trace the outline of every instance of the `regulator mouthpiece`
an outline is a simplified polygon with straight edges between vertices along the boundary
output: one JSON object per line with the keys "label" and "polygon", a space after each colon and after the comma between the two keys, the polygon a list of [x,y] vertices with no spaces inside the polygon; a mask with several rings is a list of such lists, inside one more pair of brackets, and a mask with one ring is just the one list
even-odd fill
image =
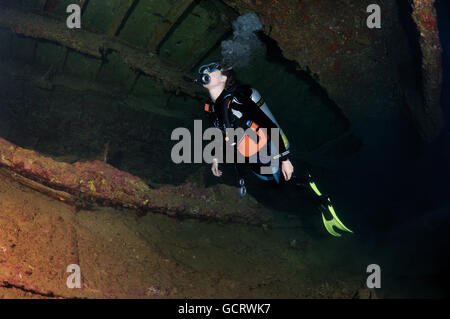
{"label": "regulator mouthpiece", "polygon": [[211,77],[207,74],[203,74],[200,79],[200,81],[202,84],[206,84],[205,85],[210,83],[211,79]]}

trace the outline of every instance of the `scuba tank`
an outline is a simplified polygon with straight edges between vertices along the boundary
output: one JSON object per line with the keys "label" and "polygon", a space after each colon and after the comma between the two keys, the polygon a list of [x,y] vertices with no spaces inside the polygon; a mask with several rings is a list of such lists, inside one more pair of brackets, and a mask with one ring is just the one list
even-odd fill
{"label": "scuba tank", "polygon": [[[276,126],[278,128],[282,138],[286,151],[285,153],[277,155],[278,156],[285,155],[283,154],[288,153],[289,147],[289,142],[287,138],[280,127],[280,126],[265,101],[257,90],[248,86],[249,93],[246,94],[252,93],[250,95],[251,99]],[[274,179],[278,184],[281,172],[280,168],[278,167],[272,167],[272,171],[273,175],[262,175],[252,171],[259,179],[266,180],[270,180]],[[236,177],[237,175],[239,193],[242,197],[246,195],[246,190],[245,179],[239,174],[239,170],[236,168]],[[247,152],[242,153],[245,157]],[[245,142],[249,144],[249,141]]]}
{"label": "scuba tank", "polygon": [[252,88],[251,87],[252,92],[251,97],[252,101],[256,103],[259,108],[266,114],[270,120],[274,122],[277,127],[279,128],[282,139],[285,145],[286,150],[290,149],[289,148],[289,142],[287,138],[283,132],[281,128],[273,114],[271,112],[267,104],[260,94],[256,89]]}

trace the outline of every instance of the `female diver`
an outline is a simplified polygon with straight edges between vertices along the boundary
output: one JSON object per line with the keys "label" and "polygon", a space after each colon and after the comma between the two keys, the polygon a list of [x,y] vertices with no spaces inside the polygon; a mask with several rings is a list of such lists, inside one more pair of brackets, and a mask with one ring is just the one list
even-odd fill
{"label": "female diver", "polygon": [[[289,151],[289,142],[258,91],[248,85],[243,84],[238,81],[232,67],[222,62],[215,62],[201,66],[198,71],[201,77],[195,81],[209,91],[210,98],[205,105],[205,110],[212,117],[214,126],[222,131],[226,145],[233,147],[236,151],[233,159],[240,189],[241,197],[246,194],[245,181],[241,176],[237,158],[240,156],[255,175],[262,180],[280,182],[280,175],[282,175],[285,181],[293,180],[299,186],[309,186],[315,195],[320,209],[325,227],[330,234],[337,237],[341,236],[333,228],[333,226],[343,231],[352,232],[337,217],[329,197],[321,193],[309,175],[303,181],[293,175],[294,168],[288,157]],[[223,174],[219,169],[219,159],[214,157],[211,169],[215,176],[219,177]],[[229,135],[230,129],[236,132],[240,127],[242,136]],[[332,216],[332,220],[326,220],[324,215],[328,211]]]}

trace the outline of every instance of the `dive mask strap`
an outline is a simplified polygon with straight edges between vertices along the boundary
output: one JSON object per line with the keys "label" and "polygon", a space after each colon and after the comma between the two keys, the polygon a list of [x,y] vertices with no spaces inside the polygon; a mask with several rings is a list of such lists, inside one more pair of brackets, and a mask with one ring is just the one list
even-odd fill
{"label": "dive mask strap", "polygon": [[212,63],[200,66],[198,70],[199,75],[200,74],[204,74],[207,70],[208,73],[211,73],[219,69],[219,64],[216,62],[214,62]]}
{"label": "dive mask strap", "polygon": [[213,63],[206,64],[199,67],[198,72],[199,74],[203,74],[207,71],[209,73],[211,73],[217,70],[221,70],[226,71],[233,69],[232,65],[224,67],[218,62],[211,62]]}

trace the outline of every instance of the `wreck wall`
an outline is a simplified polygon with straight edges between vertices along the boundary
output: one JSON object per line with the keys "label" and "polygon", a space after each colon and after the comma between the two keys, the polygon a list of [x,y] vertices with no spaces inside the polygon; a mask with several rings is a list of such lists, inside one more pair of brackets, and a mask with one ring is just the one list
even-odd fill
{"label": "wreck wall", "polygon": [[[336,102],[350,120],[355,124],[365,119],[380,119],[392,117],[399,112],[399,106],[406,102],[417,129],[424,140],[433,140],[439,133],[442,126],[428,124],[432,122],[437,123],[441,121],[439,112],[426,112],[424,103],[408,100],[406,95],[415,90],[406,79],[412,74],[398,74],[415,68],[410,55],[406,36],[399,19],[396,1],[377,1],[382,10],[382,29],[370,29],[365,25],[368,14],[365,8],[374,1],[295,0],[278,1],[224,0],[241,13],[253,11],[257,13],[264,25],[264,33],[276,40],[286,58],[297,62],[299,69],[309,71],[327,91],[332,100]],[[435,77],[438,70],[433,70]],[[414,97],[421,98],[419,93]]]}

